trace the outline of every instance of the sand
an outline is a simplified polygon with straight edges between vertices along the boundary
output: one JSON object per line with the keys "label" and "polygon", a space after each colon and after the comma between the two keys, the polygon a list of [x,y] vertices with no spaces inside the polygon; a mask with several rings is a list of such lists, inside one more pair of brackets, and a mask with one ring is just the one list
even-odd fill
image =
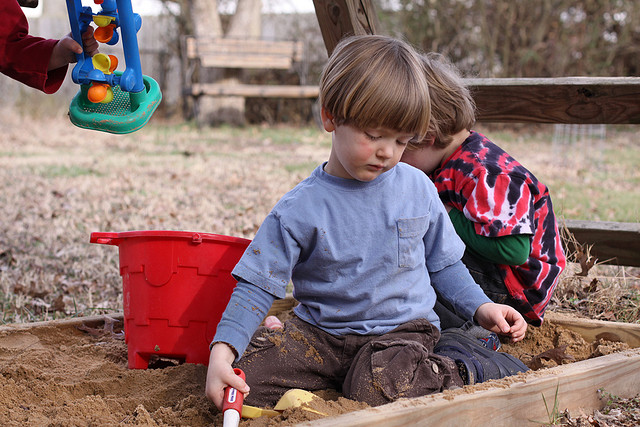
{"label": "sand", "polygon": [[[33,425],[99,425],[103,426],[118,425],[170,426],[177,425],[204,426],[222,426],[222,416],[204,394],[206,367],[202,365],[179,364],[175,361],[159,359],[150,363],[150,370],[132,370],[127,368],[127,351],[121,328],[121,322],[83,322],[80,318],[75,320],[0,327],[0,426]],[[624,349],[626,345],[621,343],[587,343],[579,335],[546,321],[542,328],[530,328],[527,340],[517,344],[503,344],[503,349],[519,357],[529,365],[541,369]],[[312,407],[330,416],[365,408],[367,405],[342,398],[337,392],[323,391]],[[277,417],[242,421],[241,426],[284,426],[321,418],[320,415],[300,409],[286,411]]]}

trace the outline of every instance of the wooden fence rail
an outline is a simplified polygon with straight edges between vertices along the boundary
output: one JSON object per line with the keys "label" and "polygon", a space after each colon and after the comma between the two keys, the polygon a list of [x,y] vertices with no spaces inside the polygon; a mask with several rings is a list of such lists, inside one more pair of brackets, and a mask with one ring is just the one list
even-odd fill
{"label": "wooden fence rail", "polygon": [[[488,122],[554,123],[577,124],[640,124],[640,78],[634,77],[608,78],[570,77],[566,78],[521,78],[465,79],[465,83],[470,87],[478,109],[478,121]],[[600,222],[573,220],[566,220],[564,224],[583,248],[591,247],[590,253],[602,263],[632,266],[640,266],[640,223]],[[575,250],[570,244],[567,250]]]}
{"label": "wooden fence rail", "polygon": [[[465,79],[465,83],[470,87],[477,105],[477,117],[479,122],[511,122],[585,124],[640,124],[640,78],[590,78],[574,77],[570,78],[500,79]],[[601,263],[634,266],[640,266],[640,223],[598,222],[568,220],[564,224],[580,245],[592,247],[591,252]],[[194,84],[191,89],[194,94],[206,93],[220,96],[269,97],[291,97],[318,98],[318,86],[273,86]],[[575,247],[566,247],[573,252]]]}
{"label": "wooden fence rail", "polygon": [[640,77],[591,78],[587,77],[569,77],[565,78],[512,78],[466,79],[465,83],[470,87],[477,105],[479,121],[490,122],[564,123],[569,124],[640,124]]}

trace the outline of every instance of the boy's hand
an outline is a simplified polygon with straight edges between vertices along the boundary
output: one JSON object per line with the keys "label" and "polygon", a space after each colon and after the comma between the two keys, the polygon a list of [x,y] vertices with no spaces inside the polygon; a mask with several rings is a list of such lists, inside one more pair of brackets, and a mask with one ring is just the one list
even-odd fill
{"label": "boy's hand", "polygon": [[513,308],[504,304],[486,303],[480,306],[476,311],[474,317],[477,323],[486,329],[502,335],[508,335],[514,343],[521,340],[525,337],[527,327],[527,323],[519,312]]}
{"label": "boy's hand", "polygon": [[[76,54],[79,54],[83,52],[83,48],[75,41],[70,33],[59,40],[53,48],[49,62],[48,69],[50,71],[67,65],[77,61]],[[82,40],[85,52],[91,57],[98,53],[99,44],[95,39],[93,34],[94,32],[93,27],[89,26],[87,30],[82,35]]]}
{"label": "boy's hand", "polygon": [[239,376],[235,374],[231,365],[235,358],[235,355],[229,346],[223,343],[217,343],[212,347],[207,372],[205,394],[216,406],[220,410],[222,410],[224,395],[224,390],[227,386],[231,386],[241,392],[246,396],[249,392],[249,388],[245,381]]}

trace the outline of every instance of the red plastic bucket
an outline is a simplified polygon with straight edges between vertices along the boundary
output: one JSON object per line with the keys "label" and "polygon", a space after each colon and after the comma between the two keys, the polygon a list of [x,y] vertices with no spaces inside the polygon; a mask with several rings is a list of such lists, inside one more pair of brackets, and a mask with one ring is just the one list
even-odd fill
{"label": "red plastic bucket", "polygon": [[209,345],[236,283],[230,273],[248,245],[250,240],[215,234],[180,231],[130,231],[121,233],[105,232],[93,232],[90,238],[91,243],[119,246],[119,269],[123,280],[123,300],[125,339],[128,347],[128,368],[146,369],[152,356],[156,356],[182,360],[187,363],[209,364]]}

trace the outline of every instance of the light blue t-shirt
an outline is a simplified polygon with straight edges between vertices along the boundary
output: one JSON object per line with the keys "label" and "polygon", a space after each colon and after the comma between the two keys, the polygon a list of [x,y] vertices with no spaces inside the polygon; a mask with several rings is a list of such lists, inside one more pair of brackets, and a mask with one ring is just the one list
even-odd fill
{"label": "light blue t-shirt", "polygon": [[[439,320],[433,309],[436,298],[427,270],[436,272],[459,261],[464,251],[464,245],[457,235],[433,185],[420,170],[400,162],[396,167],[369,182],[339,178],[325,173],[322,165],[281,199],[267,217],[232,273],[236,277],[259,287],[278,298],[284,297],[288,283],[292,281],[294,298],[301,303],[294,310],[300,318],[332,334],[383,334],[410,320],[425,318],[438,326]],[[459,289],[454,282],[437,291],[456,300],[472,315],[480,304],[489,300],[471,280],[471,294],[467,283]]]}

